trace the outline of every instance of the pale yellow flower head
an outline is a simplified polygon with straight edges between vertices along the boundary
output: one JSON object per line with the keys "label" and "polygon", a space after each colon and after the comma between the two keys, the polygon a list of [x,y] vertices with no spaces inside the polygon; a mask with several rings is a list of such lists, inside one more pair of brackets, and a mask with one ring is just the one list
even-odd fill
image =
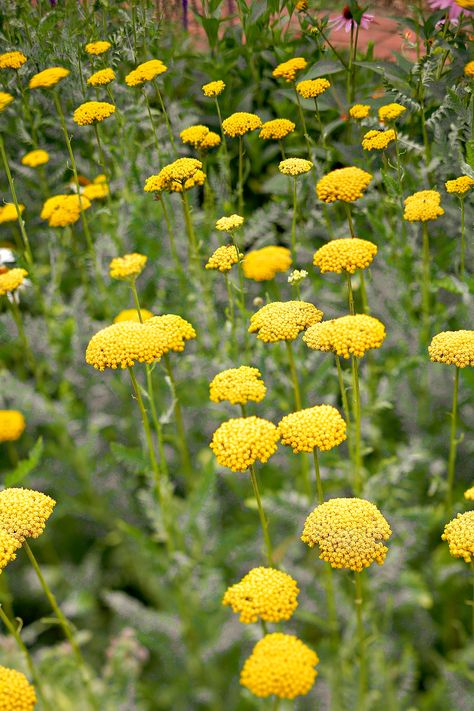
{"label": "pale yellow flower head", "polygon": [[222,371],[216,375],[210,384],[210,400],[213,402],[227,401],[232,404],[245,404],[250,401],[259,402],[264,399],[266,392],[266,388],[261,376],[260,371],[256,368],[248,366],[241,366],[238,368],[233,368]]}
{"label": "pale yellow flower head", "polygon": [[114,70],[110,68],[106,68],[93,73],[87,80],[87,84],[95,87],[100,86],[105,86],[111,83],[116,78]]}
{"label": "pale yellow flower head", "polygon": [[198,172],[198,183],[202,175],[205,180],[205,175],[202,171],[202,162],[197,159],[185,157],[176,160],[172,163],[165,165],[158,174],[150,176],[146,181],[144,188],[145,192],[151,192],[174,191],[178,192],[182,190],[183,186],[187,189],[194,186],[193,180]]}
{"label": "pale yellow flower head", "polygon": [[456,517],[446,525],[441,538],[448,542],[449,551],[452,556],[458,558],[463,558],[466,563],[470,563],[474,558],[474,511],[469,511],[463,514],[458,513]]}
{"label": "pale yellow flower head", "polygon": [[123,280],[135,280],[138,275],[142,272],[145,267],[148,257],[139,253],[133,253],[112,259],[109,266],[109,273],[112,278]]}
{"label": "pale yellow flower head", "polygon": [[390,103],[390,104],[380,107],[378,111],[378,116],[381,123],[385,123],[396,120],[400,116],[406,111],[406,107],[398,103]]}
{"label": "pale yellow flower head", "polygon": [[103,121],[114,113],[116,109],[114,105],[108,102],[89,101],[82,104],[74,111],[73,118],[76,124],[83,126],[96,124]]}
{"label": "pale yellow flower head", "polygon": [[370,266],[377,252],[377,246],[370,241],[357,238],[338,238],[330,241],[315,252],[313,259],[313,265],[319,267],[322,273],[328,272],[339,273],[345,271],[353,275],[357,269],[364,269]]}
{"label": "pale yellow flower head", "polygon": [[294,341],[300,332],[321,321],[324,313],[311,303],[298,300],[297,301],[277,302],[268,303],[251,316],[250,322],[249,333],[256,333],[259,340],[269,343],[285,340]]}
{"label": "pale yellow flower head", "polygon": [[63,227],[74,224],[80,219],[82,205],[82,210],[90,209],[91,204],[87,197],[74,194],[64,194],[51,197],[46,200],[40,213],[41,218],[48,221],[49,226],[54,227]]}
{"label": "pale yellow flower head", "polygon": [[213,131],[209,131],[201,142],[199,148],[201,151],[206,150],[210,150],[217,147],[221,144],[221,136]]}
{"label": "pale yellow flower head", "polygon": [[455,194],[463,196],[470,190],[474,187],[474,180],[470,176],[464,175],[455,179],[446,181],[445,186],[448,193]]}
{"label": "pale yellow flower head", "polygon": [[365,118],[369,115],[371,109],[371,105],[359,104],[354,104],[349,110],[349,116],[356,120],[361,120]]}
{"label": "pale yellow flower head", "polygon": [[441,196],[439,192],[435,190],[424,190],[415,193],[409,196],[404,200],[405,210],[403,216],[405,220],[412,222],[420,221],[424,222],[435,219],[444,214],[444,210],[440,205]]}
{"label": "pale yellow flower head", "polygon": [[211,270],[217,270],[223,273],[226,273],[230,271],[233,265],[237,264],[244,255],[238,252],[234,245],[225,245],[217,248],[211,256],[205,266],[206,269]]}
{"label": "pale yellow flower head", "polygon": [[263,123],[259,135],[260,138],[268,140],[268,139],[279,140],[287,136],[294,131],[295,125],[293,122],[287,119],[275,119]]}
{"label": "pale yellow flower head", "polygon": [[433,337],[428,349],[431,361],[455,366],[459,368],[474,367],[474,330],[458,330],[456,331],[445,331],[438,334]]}
{"label": "pale yellow flower head", "polygon": [[245,277],[257,281],[267,281],[273,279],[277,273],[284,272],[290,268],[292,261],[290,250],[285,247],[277,246],[272,245],[248,252],[245,256],[242,265]]}
{"label": "pale yellow flower head", "polygon": [[229,216],[223,216],[217,220],[215,226],[218,231],[223,231],[229,233],[237,229],[242,226],[244,222],[244,218],[236,214],[233,214]]}
{"label": "pale yellow flower head", "polygon": [[364,150],[372,151],[373,150],[385,150],[389,145],[391,143],[396,140],[396,132],[392,129],[383,131],[373,130],[368,131],[363,137],[362,142],[362,146]]}
{"label": "pale yellow flower head", "polygon": [[285,416],[278,424],[278,428],[282,444],[292,447],[294,453],[305,452],[311,452],[316,448],[322,451],[327,451],[341,444],[346,438],[346,423],[336,408],[329,405],[320,405],[303,409]]}
{"label": "pale yellow flower head", "polygon": [[51,88],[57,85],[59,82],[70,74],[69,70],[62,67],[52,67],[42,71],[35,75],[30,79],[29,86],[30,89],[39,88]]}
{"label": "pale yellow flower head", "polygon": [[257,461],[264,463],[275,453],[278,447],[277,443],[279,439],[278,431],[274,424],[262,418],[253,416],[249,417],[234,418],[222,423],[214,433],[210,446],[219,464],[230,469],[235,472],[243,472]]}
{"label": "pale yellow flower head", "polygon": [[386,336],[385,326],[378,319],[364,314],[357,314],[345,316],[315,324],[309,328],[303,336],[303,340],[310,349],[326,352],[332,351],[340,357],[348,358],[352,356],[359,358],[363,357],[368,350],[380,348]]}
{"label": "pale yellow flower head", "polygon": [[0,492],[0,527],[21,544],[28,538],[38,538],[43,532],[56,503],[52,498],[38,491],[24,488],[6,488]]}
{"label": "pale yellow flower head", "polygon": [[340,200],[348,203],[353,202],[362,197],[373,177],[370,173],[356,167],[347,167],[332,171],[321,178],[317,184],[316,189],[318,198],[324,202],[331,203]]}
{"label": "pale yellow flower head", "polygon": [[284,160],[279,163],[279,170],[282,174],[291,176],[295,177],[309,172],[313,168],[313,163],[309,160],[297,158],[290,158]]}

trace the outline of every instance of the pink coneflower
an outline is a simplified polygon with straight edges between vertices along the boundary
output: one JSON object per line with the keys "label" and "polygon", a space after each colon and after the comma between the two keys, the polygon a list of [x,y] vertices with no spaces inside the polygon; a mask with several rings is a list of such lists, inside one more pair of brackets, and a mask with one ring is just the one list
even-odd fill
{"label": "pink coneflower", "polygon": [[[345,5],[341,14],[329,20],[329,24],[332,28],[337,30],[344,29],[347,34],[349,31],[358,24],[354,18],[350,10],[349,5]],[[363,13],[359,25],[360,29],[368,29],[369,26],[374,19],[374,15]]]}
{"label": "pink coneflower", "polygon": [[448,13],[448,19],[456,25],[461,14],[465,16],[474,16],[474,12],[463,7],[454,0],[428,0],[428,4],[432,10],[446,10]]}

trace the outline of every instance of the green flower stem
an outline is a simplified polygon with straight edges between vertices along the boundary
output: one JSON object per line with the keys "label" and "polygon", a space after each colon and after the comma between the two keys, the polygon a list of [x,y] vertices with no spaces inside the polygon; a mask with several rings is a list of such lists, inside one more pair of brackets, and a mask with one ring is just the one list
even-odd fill
{"label": "green flower stem", "polygon": [[403,198],[402,194],[403,186],[403,176],[401,164],[400,153],[399,147],[398,134],[394,123],[393,128],[395,132],[395,142],[396,160],[397,176],[400,190],[402,205],[403,208]]}
{"label": "green flower stem", "polygon": [[297,212],[297,178],[295,175],[293,178],[292,194],[293,202],[293,209],[291,231],[291,240],[292,258],[295,265],[296,263],[296,234]]}
{"label": "green flower stem", "polygon": [[460,278],[464,281],[465,271],[465,204],[464,197],[460,197],[461,215],[461,247],[460,270]]}
{"label": "green flower stem", "polygon": [[45,698],[41,683],[39,674],[36,670],[33,660],[29,652],[20,635],[21,626],[15,626],[6,614],[1,605],[0,606],[0,618],[3,622],[5,626],[15,640],[25,659],[26,664],[28,668],[30,676],[33,682],[35,690],[41,702],[42,707],[47,711],[51,710],[51,707]]}
{"label": "green flower stem", "polygon": [[300,97],[296,89],[296,85],[294,85],[295,96],[296,96],[299,114],[305,140],[308,155],[308,159],[313,163],[313,158],[312,158],[310,142],[303,110],[302,107]]}
{"label": "green flower stem", "polygon": [[89,702],[91,706],[95,711],[99,711],[99,706],[92,690],[90,676],[78,644],[76,640],[70,623],[62,612],[58,604],[43,575],[39,565],[27,541],[22,544],[35,571],[41,586],[56,617],[63,631],[66,638],[70,644],[74,654],[84,682]]}
{"label": "green flower stem", "polygon": [[152,83],[158,97],[161,109],[165,120],[166,126],[171,144],[175,155],[177,155],[177,151],[172,131],[170,122],[162,96],[158,85],[153,78]]}
{"label": "green flower stem", "polygon": [[328,150],[324,128],[322,122],[318,104],[316,96],[314,99],[315,109],[315,114],[318,127],[320,134],[321,142],[323,147],[326,154],[326,161],[328,158]]}
{"label": "green flower stem", "polygon": [[13,295],[12,300],[8,299],[8,301],[17,330],[19,338],[29,366],[37,382],[38,388],[42,390],[42,385],[35,357],[32,351],[26,334],[20,309],[16,300],[15,295]]}
{"label": "green flower stem", "polygon": [[426,340],[429,334],[430,320],[430,255],[428,229],[426,222],[422,222],[422,311],[423,333],[423,339]]}
{"label": "green flower stem", "polygon": [[58,94],[54,90],[53,94],[55,106],[59,117],[65,140],[69,156],[74,177],[74,180],[78,197],[81,214],[81,219],[87,244],[91,257],[93,257],[98,277],[102,280],[96,261],[95,249],[93,243],[81,196],[81,191],[78,178],[77,168],[69,136],[64,114]]}
{"label": "green flower stem", "polygon": [[319,504],[322,504],[324,501],[324,497],[321,477],[318,452],[316,446],[313,450],[313,457],[316,482],[318,497]]}
{"label": "green flower stem", "polygon": [[473,589],[472,606],[471,610],[472,620],[471,625],[472,623],[472,635],[474,639],[474,560],[471,559],[471,567],[473,578]]}
{"label": "green flower stem", "polygon": [[352,375],[353,418],[354,426],[354,491],[357,496],[361,495],[362,485],[362,466],[361,443],[361,411],[360,394],[358,370],[358,359],[351,355]]}
{"label": "green flower stem", "polygon": [[351,315],[355,315],[355,309],[353,291],[352,285],[351,276],[349,272],[346,272],[346,277],[348,293],[348,297],[349,311]]}
{"label": "green flower stem", "polygon": [[344,383],[343,377],[343,373],[339,357],[336,353],[335,357],[338,376],[338,380],[343,408],[348,428],[350,427],[351,420],[349,407],[346,389]]}
{"label": "green flower stem", "polygon": [[138,55],[137,52],[137,42],[136,19],[136,9],[135,2],[132,2],[131,5],[132,32],[133,36],[133,51],[134,61],[136,64]]}
{"label": "green flower stem", "polygon": [[367,673],[366,652],[365,633],[363,623],[363,597],[361,573],[355,572],[355,602],[357,622],[357,630],[359,649],[359,695],[357,707],[359,711],[365,711],[366,707],[365,703],[365,699],[367,691]]}
{"label": "green flower stem", "polygon": [[353,220],[350,207],[348,203],[344,201],[344,206],[346,213],[347,218],[351,236],[353,238],[356,236],[355,233]]}
{"label": "green flower stem", "polygon": [[145,101],[149,118],[153,133],[154,137],[155,144],[157,151],[158,158],[158,162],[162,161],[161,160],[161,151],[156,126],[152,115],[150,103],[145,89],[142,89],[142,91]]}
{"label": "green flower stem", "polygon": [[223,124],[221,112],[217,96],[215,99],[216,110],[218,115],[219,123],[220,127],[221,137],[222,152],[224,160],[226,177],[227,181],[228,194],[230,199],[232,195],[232,188],[231,171],[226,137],[223,128]]}
{"label": "green flower stem", "polygon": [[283,142],[284,141],[280,140],[278,141],[282,157],[282,161],[286,159],[286,155],[284,147]]}
{"label": "green flower stem", "polygon": [[229,312],[228,310],[231,327],[232,336],[232,340],[234,347],[234,356],[237,357],[239,352],[237,335],[236,330],[235,313],[234,300],[232,290],[232,286],[227,271],[224,274],[226,285],[228,298]]}
{"label": "green flower stem", "polygon": [[16,209],[18,221],[23,243],[25,258],[30,268],[33,268],[33,260],[32,253],[29,241],[21,214],[15,188],[13,179],[11,173],[2,135],[0,133],[0,151],[3,164],[9,185],[13,201]]}
{"label": "green flower stem", "polygon": [[243,137],[239,135],[239,145],[238,168],[238,184],[237,188],[238,198],[238,214],[243,216],[244,212],[243,180]]}
{"label": "green flower stem", "polygon": [[247,412],[245,404],[241,403],[240,406],[242,417],[247,417]]}
{"label": "green flower stem", "polygon": [[98,147],[100,164],[108,186],[109,188],[107,196],[109,207],[111,207],[110,181],[110,177],[106,165],[105,157],[100,136],[98,124],[94,122],[94,130]]}
{"label": "green flower stem", "polygon": [[257,478],[254,466],[250,465],[249,469],[254,493],[257,504],[266,550],[267,560],[270,567],[274,566],[273,557],[273,553],[271,541],[268,528],[268,523],[263,508],[259,490]]}
{"label": "green flower stem", "polygon": [[295,362],[293,351],[292,342],[287,340],[285,340],[288,356],[293,387],[295,403],[296,410],[302,410],[302,401]]}
{"label": "green flower stem", "polygon": [[272,704],[272,711],[279,711],[280,707],[280,699],[278,696],[274,696],[274,698]]}
{"label": "green flower stem", "polygon": [[365,283],[365,279],[363,270],[360,270],[360,292],[362,304],[362,309],[364,314],[370,314],[370,308],[368,304],[366,289]]}
{"label": "green flower stem", "polygon": [[456,452],[457,448],[458,440],[456,437],[458,404],[459,382],[459,375],[460,369],[455,366],[455,371],[453,392],[451,418],[450,439],[450,443],[448,463],[447,493],[446,498],[446,507],[449,512],[452,506],[453,490],[455,471]]}
{"label": "green flower stem", "polygon": [[260,623],[262,630],[263,634],[266,635],[268,634],[268,628],[265,620],[261,619],[260,618]]}
{"label": "green flower stem", "polygon": [[160,193],[159,197],[159,201],[162,208],[163,214],[167,227],[170,245],[170,250],[178,272],[182,273],[182,266],[177,253],[175,240],[173,228],[166,204],[164,195]]}
{"label": "green flower stem", "polygon": [[177,429],[182,461],[186,473],[190,476],[192,472],[190,455],[186,439],[184,423],[181,407],[177,392],[176,383],[169,354],[165,352],[163,359],[170,382],[172,393],[174,400],[174,412]]}
{"label": "green flower stem", "polygon": [[183,211],[190,252],[190,260],[194,261],[196,268],[199,269],[199,256],[197,243],[191,216],[187,194],[186,190],[183,189],[181,193],[180,193],[182,201]]}

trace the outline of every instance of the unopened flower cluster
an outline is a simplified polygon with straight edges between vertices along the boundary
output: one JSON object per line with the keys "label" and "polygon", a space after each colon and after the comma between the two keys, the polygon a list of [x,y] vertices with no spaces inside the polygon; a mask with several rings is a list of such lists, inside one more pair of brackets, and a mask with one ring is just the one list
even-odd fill
{"label": "unopened flower cluster", "polygon": [[432,361],[453,365],[459,368],[463,368],[469,366],[474,366],[474,330],[459,330],[457,331],[448,331],[442,332],[434,336],[428,348],[429,354]]}
{"label": "unopened flower cluster", "polygon": [[266,392],[266,387],[261,377],[261,373],[257,368],[248,366],[241,366],[237,368],[228,369],[218,373],[210,383],[210,400],[213,402],[228,401],[232,404],[245,404],[250,401],[259,402],[264,399]]}
{"label": "unopened flower cluster", "polygon": [[217,248],[211,256],[205,266],[206,269],[217,270],[223,273],[226,273],[230,271],[233,265],[237,264],[239,260],[243,258],[243,254],[238,252],[234,245],[225,245]]}
{"label": "unopened flower cluster", "polygon": [[307,330],[303,337],[304,342],[312,349],[324,352],[332,351],[337,355],[346,359],[352,356],[360,358],[369,350],[378,348],[382,345],[386,334],[384,325],[376,318],[363,314],[349,315],[326,321],[311,327]]}
{"label": "unopened flower cluster", "polygon": [[283,340],[293,341],[300,332],[321,321],[324,313],[311,303],[297,300],[284,302],[272,302],[264,306],[251,317],[248,332],[257,334],[257,338],[265,342],[275,342]]}
{"label": "unopened flower cluster", "polygon": [[303,409],[285,416],[278,425],[278,429],[282,443],[291,447],[295,453],[304,452],[311,452],[316,448],[322,451],[327,451],[341,444],[346,438],[346,424],[337,409],[329,405],[321,405]]}
{"label": "unopened flower cluster", "polygon": [[297,599],[299,591],[296,581],[289,575],[273,568],[259,567],[253,569],[238,583],[233,585],[226,590],[223,599],[223,604],[231,607],[234,613],[239,613],[240,622],[247,624],[256,622],[260,619],[266,622],[277,622],[290,619],[298,604]]}
{"label": "unopened flower cluster", "polygon": [[133,253],[112,259],[109,266],[109,273],[112,278],[121,279],[135,279],[143,270],[147,261],[147,256],[139,253]]}
{"label": "unopened flower cluster", "polygon": [[257,461],[264,463],[276,452],[279,435],[276,426],[269,421],[255,416],[241,418],[234,418],[222,423],[214,433],[210,446],[219,464],[237,472],[243,472]]}
{"label": "unopened flower cluster", "polygon": [[448,542],[450,554],[454,557],[459,558],[463,558],[466,563],[470,563],[474,558],[474,511],[469,511],[462,514],[458,513],[455,519],[446,524],[442,539]]}
{"label": "unopened flower cluster", "polygon": [[377,252],[377,246],[373,243],[369,241],[357,238],[340,238],[329,242],[315,252],[313,259],[313,265],[319,267],[322,273],[328,272],[339,273],[343,271],[354,274],[357,269],[365,269],[371,264]]}

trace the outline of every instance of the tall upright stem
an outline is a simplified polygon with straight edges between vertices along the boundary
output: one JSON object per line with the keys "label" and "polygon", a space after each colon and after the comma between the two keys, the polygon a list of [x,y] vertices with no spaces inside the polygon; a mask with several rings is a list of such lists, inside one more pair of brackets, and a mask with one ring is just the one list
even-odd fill
{"label": "tall upright stem", "polygon": [[351,236],[353,238],[356,236],[355,233],[353,220],[350,207],[348,203],[344,202],[344,205],[348,222],[349,227]]}
{"label": "tall upright stem", "polygon": [[174,152],[177,156],[177,152],[173,134],[170,122],[166,108],[158,85],[155,79],[152,82],[158,97],[160,105],[165,121],[168,134]]}
{"label": "tall upright stem", "polygon": [[422,222],[422,310],[423,332],[423,339],[425,340],[429,337],[430,317],[430,255],[428,229],[426,222]]}
{"label": "tall upright stem", "polygon": [[452,500],[455,471],[456,451],[458,442],[456,436],[459,383],[459,375],[460,369],[455,367],[451,416],[450,441],[448,464],[447,492],[446,499],[446,507],[449,513],[452,506]]}
{"label": "tall upright stem", "polygon": [[238,172],[238,211],[239,215],[243,216],[244,207],[243,186],[243,137],[239,135],[239,149]]}
{"label": "tall upright stem", "polygon": [[16,209],[18,221],[22,238],[26,261],[31,269],[33,266],[33,259],[29,241],[21,214],[13,179],[11,173],[8,160],[2,135],[0,133],[0,151],[3,164],[9,185],[13,201]]}
{"label": "tall upright stem", "polygon": [[263,534],[266,550],[267,560],[270,567],[274,566],[273,557],[273,551],[268,528],[268,523],[264,512],[259,490],[258,482],[254,466],[250,465],[249,469],[254,493],[257,504],[258,511]]}
{"label": "tall upright stem", "polygon": [[316,447],[313,450],[313,457],[315,474],[316,478],[316,482],[318,497],[319,504],[324,503],[324,497],[321,476],[320,471],[318,451]]}
{"label": "tall upright stem", "polygon": [[230,200],[232,193],[232,189],[231,172],[230,165],[229,156],[226,138],[223,128],[223,124],[221,112],[217,96],[215,98],[215,103],[219,121],[221,135],[221,139],[222,151],[224,160],[226,177],[229,197]]}
{"label": "tall upright stem", "polygon": [[191,475],[191,460],[186,439],[184,423],[180,402],[177,393],[176,383],[169,355],[165,352],[163,359],[170,383],[174,400],[174,412],[178,433],[178,437],[183,465],[188,475]]}
{"label": "tall upright stem", "polygon": [[460,197],[461,213],[461,247],[460,270],[460,276],[461,280],[464,280],[465,270],[465,205],[464,196]]}
{"label": "tall upright stem", "polygon": [[352,374],[353,419],[354,425],[354,492],[358,497],[362,489],[362,467],[361,444],[361,408],[358,369],[358,360],[355,356],[351,356]]}
{"label": "tall upright stem", "polygon": [[293,187],[292,193],[293,201],[293,210],[291,231],[291,235],[292,255],[293,261],[296,265],[296,233],[297,211],[297,179],[295,175],[293,178]]}
{"label": "tall upright stem", "polygon": [[186,229],[189,243],[190,253],[190,259],[194,262],[196,269],[200,268],[198,263],[199,259],[198,248],[190,211],[187,193],[183,185],[183,189],[180,194],[181,196]]}
{"label": "tall upright stem", "polygon": [[157,151],[158,157],[158,161],[162,160],[161,159],[161,151],[156,126],[152,115],[150,103],[145,89],[142,90],[146,105],[149,118],[153,133],[155,144]]}
{"label": "tall upright stem", "polygon": [[306,145],[308,155],[308,159],[312,162],[313,160],[311,152],[310,142],[303,110],[302,107],[300,97],[296,89],[296,86],[294,86],[295,94],[297,101],[298,109]]}
{"label": "tall upright stem", "polygon": [[302,402],[296,368],[292,345],[292,341],[285,340],[288,356],[289,363],[293,386],[295,403],[296,410],[302,410]]}
{"label": "tall upright stem", "polygon": [[357,622],[357,629],[359,648],[359,686],[358,711],[365,711],[365,700],[367,689],[367,673],[366,652],[365,635],[363,623],[363,597],[361,573],[355,572],[355,602]]}
{"label": "tall upright stem", "polygon": [[361,268],[359,278],[360,276],[360,291],[362,306],[362,310],[364,314],[370,314],[370,309],[368,303],[365,282],[364,272]]}
{"label": "tall upright stem", "polygon": [[351,315],[355,315],[355,309],[353,293],[352,285],[351,276],[349,272],[346,272],[346,277],[348,293],[348,297],[349,311]]}

